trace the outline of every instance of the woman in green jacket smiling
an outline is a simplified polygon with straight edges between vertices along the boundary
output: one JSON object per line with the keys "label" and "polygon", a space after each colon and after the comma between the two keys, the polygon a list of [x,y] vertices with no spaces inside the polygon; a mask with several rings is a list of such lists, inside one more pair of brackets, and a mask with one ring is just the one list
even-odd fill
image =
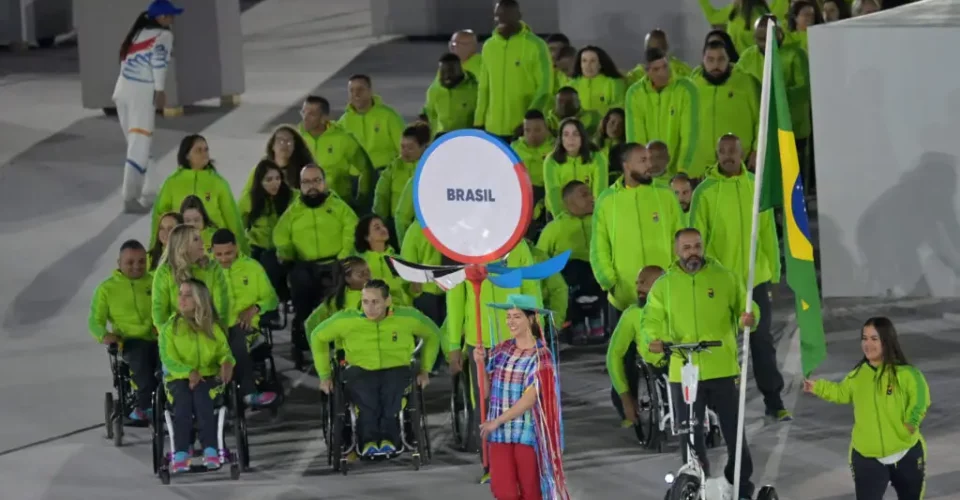
{"label": "woman in green jacket smiling", "polygon": [[[246,235],[251,247],[251,256],[261,264],[269,277],[272,285],[282,304],[289,299],[285,268],[278,261],[273,240],[273,231],[280,217],[286,210],[295,197],[295,192],[284,179],[283,170],[271,159],[262,159],[254,170],[253,181],[247,191],[241,197],[239,207],[246,231]],[[299,178],[299,172],[295,175]]]}
{"label": "woman in green jacket smiling", "polygon": [[611,57],[601,48],[593,46],[588,46],[581,49],[577,56],[573,79],[571,86],[577,90],[582,108],[589,111],[594,111],[601,116],[605,115],[610,108],[617,107],[622,107],[626,90],[626,80],[617,68]]}
{"label": "woman in green jacket smiling", "polygon": [[213,399],[219,389],[215,377],[225,384],[231,380],[235,363],[206,286],[198,280],[188,279],[178,287],[178,314],[162,327],[159,339],[159,354],[164,370],[164,379],[169,401],[173,403],[173,422],[174,456],[172,466],[173,473],[190,471],[190,461],[193,442],[194,416],[197,424],[197,436],[203,448],[203,465],[209,469],[218,469],[221,465],[217,444],[218,436]]}
{"label": "woman in green jacket smiling", "polygon": [[[177,155],[178,167],[164,182],[159,191],[153,210],[151,233],[155,235],[161,214],[177,209],[187,196],[194,195],[201,199],[212,221],[217,227],[229,229],[240,238],[238,242],[241,249],[248,254],[249,248],[244,233],[239,211],[228,182],[218,173],[211,161],[207,141],[203,136],[195,134],[186,137],[181,141]],[[151,241],[150,246],[155,242]]]}
{"label": "woman in green jacket smiling", "polygon": [[861,330],[861,347],[864,357],[842,381],[804,380],[804,391],[829,402],[853,405],[854,421],[850,453],[850,464],[854,479],[856,500],[882,500],[891,482],[900,500],[921,500],[924,494],[925,482],[926,444],[920,432],[920,426],[930,406],[929,388],[921,372],[907,362],[892,321],[885,317],[874,317],[867,320]]}
{"label": "woman in green jacket smiling", "polygon": [[578,180],[590,186],[596,199],[608,185],[608,165],[606,156],[591,142],[582,123],[574,118],[567,118],[561,122],[554,150],[544,161],[544,182],[546,209],[554,217],[565,211],[562,199],[562,190],[570,181]]}
{"label": "woman in green jacket smiling", "polygon": [[369,267],[371,278],[385,281],[390,287],[394,305],[408,306],[412,305],[412,301],[407,291],[407,283],[394,273],[388,262],[389,256],[397,256],[397,252],[389,243],[390,236],[386,224],[382,218],[374,214],[368,214],[358,221],[355,231],[354,245],[356,253],[366,261]]}
{"label": "woman in green jacket smiling", "polygon": [[229,287],[225,274],[219,264],[205,253],[200,233],[196,228],[185,224],[176,226],[170,233],[168,245],[154,274],[151,293],[153,324],[158,328],[165,324],[173,315],[180,285],[190,279],[196,279],[204,283],[214,296],[214,305],[220,318],[229,318]]}

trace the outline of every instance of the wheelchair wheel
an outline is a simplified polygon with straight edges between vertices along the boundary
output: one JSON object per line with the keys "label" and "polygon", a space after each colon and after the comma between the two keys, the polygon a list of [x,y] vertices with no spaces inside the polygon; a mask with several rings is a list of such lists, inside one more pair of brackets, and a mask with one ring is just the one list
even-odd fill
{"label": "wheelchair wheel", "polygon": [[662,403],[655,373],[645,365],[641,365],[637,397],[638,419],[636,427],[638,437],[645,448],[650,449],[659,449],[664,437],[659,428],[659,414]]}
{"label": "wheelchair wheel", "polygon": [[329,444],[330,460],[334,472],[342,472],[345,476],[347,473],[347,466],[346,461],[343,455],[343,448],[344,442],[343,437],[345,426],[346,413],[347,409],[343,398],[342,389],[337,381],[335,381],[333,390],[330,416],[332,420],[332,423]]}
{"label": "wheelchair wheel", "polygon": [[[249,448],[247,440],[247,428],[243,404],[240,395],[238,383],[232,383],[229,388],[230,392],[230,399],[233,412],[233,426],[236,451],[235,449],[236,463],[245,470],[249,469],[250,465]],[[233,473],[232,469],[236,464],[231,465],[231,477]]]}
{"label": "wheelchair wheel", "polygon": [[427,445],[426,430],[422,416],[423,414],[423,406],[422,389],[414,382],[412,401],[409,401],[413,406],[408,406],[409,410],[410,422],[416,441],[416,451],[413,457],[413,466],[415,470],[419,470],[426,454]]}
{"label": "wheelchair wheel", "polygon": [[453,427],[453,435],[459,450],[473,453],[479,451],[478,420],[478,413],[473,407],[471,400],[471,394],[472,390],[470,377],[474,375],[468,373],[469,367],[465,362],[465,367],[455,378],[453,392],[451,396],[451,408],[453,412],[451,420]]}
{"label": "wheelchair wheel", "polygon": [[688,474],[681,474],[676,479],[667,493],[666,500],[700,500],[700,479]]}
{"label": "wheelchair wheel", "polygon": [[757,500],[779,500],[779,497],[774,487],[772,486],[769,485],[762,487],[757,495]]}
{"label": "wheelchair wheel", "polygon": [[171,475],[169,470],[168,468],[164,468],[159,471],[159,476],[160,480],[163,485],[169,485],[170,483],[170,479]]}
{"label": "wheelchair wheel", "polygon": [[105,393],[104,410],[104,417],[106,436],[107,439],[114,439],[113,417],[114,415],[114,401],[113,394],[110,392]]}
{"label": "wheelchair wheel", "polygon": [[722,436],[720,428],[716,426],[711,425],[710,428],[705,437],[705,443],[707,447],[711,449],[720,446],[722,443]]}
{"label": "wheelchair wheel", "polygon": [[[165,420],[163,415],[164,409],[164,395],[163,388],[159,387],[153,394],[152,443],[152,449],[153,469],[155,474],[162,473],[165,468],[164,457]],[[168,484],[169,480],[169,471],[166,471],[167,475],[167,482],[163,484]],[[163,475],[161,474],[161,481],[163,481]]]}
{"label": "wheelchair wheel", "polygon": [[420,388],[418,400],[420,416],[420,424],[423,431],[423,439],[426,456],[425,464],[429,464],[432,460],[432,448],[429,435],[429,428],[427,418],[427,413],[425,408],[425,404],[423,390]]}

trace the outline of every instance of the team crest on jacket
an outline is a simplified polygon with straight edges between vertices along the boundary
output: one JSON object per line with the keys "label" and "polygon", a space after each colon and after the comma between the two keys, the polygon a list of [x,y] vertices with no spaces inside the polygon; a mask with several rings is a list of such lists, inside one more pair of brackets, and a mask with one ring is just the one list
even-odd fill
{"label": "team crest on jacket", "polygon": [[248,286],[249,282],[248,277],[244,276],[242,280],[242,282],[244,286]]}
{"label": "team crest on jacket", "polygon": [[377,133],[380,131],[380,127],[379,123],[375,123],[374,128],[374,132]]}
{"label": "team crest on jacket", "polygon": [[210,202],[211,200],[211,194],[210,192],[206,192],[204,196],[205,201]]}
{"label": "team crest on jacket", "polygon": [[600,99],[599,97],[600,102],[605,102],[605,96],[600,96]]}
{"label": "team crest on jacket", "polygon": [[734,93],[735,92],[731,91],[728,94],[729,99],[734,97]]}
{"label": "team crest on jacket", "polygon": [[653,212],[652,216],[653,222],[659,222],[659,216],[658,212]]}
{"label": "team crest on jacket", "polygon": [[328,154],[333,154],[333,148],[334,147],[330,146],[327,151],[328,151]]}
{"label": "team crest on jacket", "polygon": [[893,386],[892,384],[888,384],[888,385],[886,393],[888,396],[893,394]]}
{"label": "team crest on jacket", "polygon": [[397,342],[398,340],[398,333],[399,332],[396,331],[392,332],[392,340],[393,342]]}
{"label": "team crest on jacket", "polygon": [[674,116],[675,114],[675,108],[671,107],[669,111],[670,116]]}
{"label": "team crest on jacket", "polygon": [[715,293],[713,288],[708,288],[707,293],[708,297],[710,298],[714,298]]}
{"label": "team crest on jacket", "polygon": [[521,61],[520,60],[516,60],[515,62],[515,66],[519,67],[521,65]]}

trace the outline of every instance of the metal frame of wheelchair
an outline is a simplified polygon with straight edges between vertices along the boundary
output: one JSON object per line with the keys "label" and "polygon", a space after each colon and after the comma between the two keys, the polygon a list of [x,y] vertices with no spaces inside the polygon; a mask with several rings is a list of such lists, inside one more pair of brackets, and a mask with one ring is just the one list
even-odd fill
{"label": "metal frame of wheelchair", "polygon": [[[646,409],[648,415],[645,420],[642,414],[644,410],[641,406],[641,417],[638,422],[640,433],[645,437],[644,446],[659,453],[664,452],[665,445],[670,437],[677,437],[681,435],[677,426],[673,411],[673,395],[668,382],[665,376],[658,376],[650,366],[638,358],[637,365],[640,371],[639,392],[637,400],[638,407],[643,404],[642,400],[644,395],[648,397],[649,402]],[[705,443],[708,448],[714,448],[720,445],[723,439],[719,424],[719,417],[709,406],[706,410],[705,427]],[[666,401],[662,400],[665,393]]]}
{"label": "metal frame of wheelchair", "polygon": [[[342,373],[346,366],[341,351],[331,352],[333,391],[322,403],[323,434],[328,448],[327,460],[333,471],[347,475],[350,467],[348,457],[351,452],[359,453],[357,429],[357,408],[349,401]],[[400,427],[402,450],[411,452],[413,470],[420,470],[421,466],[429,464],[432,459],[432,452],[429,439],[427,418],[422,388],[416,383],[416,375],[420,369],[420,363],[417,359],[422,343],[419,339],[414,351],[412,365],[413,380],[409,389],[405,391],[406,404],[401,409],[398,415]],[[416,441],[416,446],[410,445],[407,427],[408,423]],[[348,430],[350,434],[350,445],[345,448],[344,437]],[[372,458],[386,458],[386,454],[378,454]],[[349,415],[349,428],[346,422]]]}
{"label": "metal frame of wheelchair", "polygon": [[[217,425],[218,453],[222,466],[229,464],[231,480],[239,480],[241,469],[249,469],[249,448],[247,440],[246,420],[243,411],[237,383],[233,381],[225,386],[215,402],[215,414]],[[162,484],[169,485],[171,480],[171,466],[174,450],[173,416],[168,408],[167,395],[164,384],[160,384],[154,394],[153,402],[152,443],[152,453],[154,473],[159,477]],[[227,427],[233,428],[234,448],[228,448],[226,442]],[[191,467],[191,473],[206,472],[206,468]],[[228,418],[228,411],[232,414],[232,418]],[[165,445],[169,447],[169,451],[165,451]]]}
{"label": "metal frame of wheelchair", "polygon": [[463,369],[453,377],[453,387],[450,394],[451,430],[455,445],[462,452],[479,452],[480,448],[479,426],[477,409],[473,407],[471,400],[471,379],[474,375],[467,360],[465,360]]}
{"label": "metal frame of wheelchair", "polygon": [[115,344],[108,346],[107,351],[109,356],[113,382],[115,392],[106,392],[104,404],[104,418],[106,438],[113,440],[114,445],[118,447],[122,446],[125,433],[124,427],[129,413],[137,404],[137,396],[133,384],[129,366],[122,360],[119,347]]}
{"label": "metal frame of wheelchair", "polygon": [[[279,414],[279,409],[285,397],[283,387],[277,372],[273,351],[274,347],[273,330],[265,325],[260,327],[260,341],[256,342],[248,347],[254,373],[254,383],[258,391],[271,390],[277,394],[277,398],[267,409],[275,419]],[[243,409],[247,406],[241,399],[240,404]]]}

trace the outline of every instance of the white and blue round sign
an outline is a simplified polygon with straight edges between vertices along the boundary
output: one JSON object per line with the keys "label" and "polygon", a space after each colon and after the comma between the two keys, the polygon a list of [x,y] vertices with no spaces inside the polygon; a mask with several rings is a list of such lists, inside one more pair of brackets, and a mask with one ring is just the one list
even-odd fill
{"label": "white and blue round sign", "polygon": [[436,140],[425,152],[418,164],[413,180],[413,198],[416,215],[427,239],[444,255],[453,260],[467,264],[485,264],[504,257],[524,236],[532,216],[532,187],[526,170],[516,153],[498,138],[480,130],[466,129],[447,133]]}

